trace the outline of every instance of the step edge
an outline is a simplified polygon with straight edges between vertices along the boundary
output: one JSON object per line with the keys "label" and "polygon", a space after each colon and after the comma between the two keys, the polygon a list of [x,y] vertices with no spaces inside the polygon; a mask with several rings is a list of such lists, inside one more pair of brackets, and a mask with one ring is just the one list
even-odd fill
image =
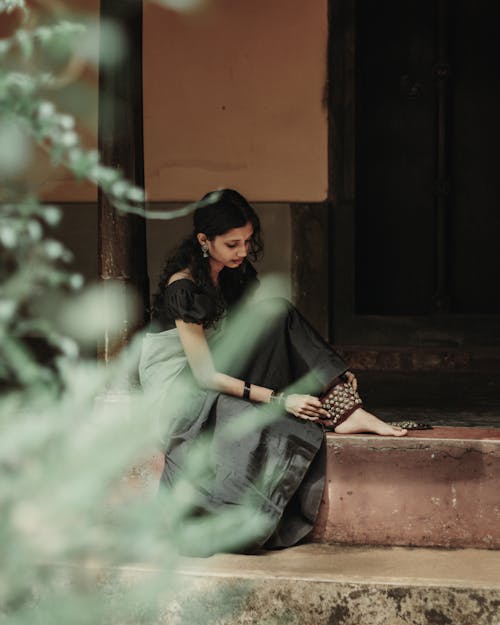
{"label": "step edge", "polygon": [[475,580],[445,579],[419,577],[415,579],[396,577],[373,577],[337,574],[329,576],[318,575],[314,576],[278,573],[269,574],[249,571],[245,572],[238,571],[232,572],[189,569],[179,569],[176,574],[183,576],[202,578],[246,579],[266,581],[272,580],[299,581],[314,583],[327,583],[384,586],[411,587],[433,587],[455,589],[468,589],[472,588],[483,590],[500,591],[500,584],[495,584]]}
{"label": "step edge", "polygon": [[[449,434],[438,432],[443,435],[435,436],[431,435],[432,430],[425,430],[430,435],[419,434],[418,431],[410,431],[408,435],[403,437],[385,436],[367,433],[347,434],[341,434],[333,432],[326,432],[327,440],[354,440],[361,441],[359,440],[369,441],[380,440],[386,442],[393,442],[396,444],[403,444],[409,441],[441,442],[450,441],[457,441],[475,443],[487,442],[489,443],[500,444],[500,428],[497,435],[489,435],[474,437],[460,437],[459,435],[453,436],[451,431]],[[443,429],[449,427],[449,430],[455,430],[460,429],[449,426],[436,426],[434,430],[438,428]],[[476,429],[483,432],[486,428],[474,428],[462,428],[468,431]]]}

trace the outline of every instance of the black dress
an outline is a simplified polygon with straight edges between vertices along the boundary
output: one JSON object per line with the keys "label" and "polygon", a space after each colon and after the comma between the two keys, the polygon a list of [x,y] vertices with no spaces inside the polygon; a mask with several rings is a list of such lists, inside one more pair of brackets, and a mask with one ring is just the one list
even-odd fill
{"label": "black dress", "polygon": [[[291,546],[305,537],[314,525],[323,492],[325,469],[325,437],[320,425],[297,418],[284,412],[271,424],[256,429],[239,440],[230,442],[218,434],[230,421],[245,411],[256,410],[257,404],[226,394],[199,389],[190,406],[190,412],[175,416],[180,424],[167,442],[162,480],[168,484],[174,480],[177,471],[182,471],[182,460],[194,438],[202,431],[211,431],[212,459],[210,486],[202,488],[204,508],[211,511],[238,504],[243,494],[251,492],[253,505],[269,519],[266,531],[247,548],[281,548]],[[217,369],[254,384],[282,390],[293,384],[293,391],[318,395],[327,384],[347,370],[347,365],[331,348],[289,302],[279,299],[280,312],[263,334],[256,340],[248,357],[236,366],[216,363]],[[172,341],[177,333],[175,319],[202,324],[213,303],[191,280],[181,279],[166,287],[158,334],[147,334],[140,368],[142,384],[161,384],[165,389],[165,380],[155,376],[161,369],[162,353],[173,360],[180,355],[159,341],[161,337]],[[178,366],[174,377],[177,382],[190,374],[189,365]],[[158,402],[160,412],[167,404],[166,397]],[[258,304],[249,314],[259,314]],[[211,344],[213,336],[209,330],[206,337]]]}

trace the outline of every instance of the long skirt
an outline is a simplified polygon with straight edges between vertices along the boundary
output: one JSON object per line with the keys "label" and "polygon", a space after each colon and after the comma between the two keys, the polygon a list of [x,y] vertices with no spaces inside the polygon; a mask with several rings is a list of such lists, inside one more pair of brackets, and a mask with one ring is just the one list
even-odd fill
{"label": "long skirt", "polygon": [[[209,490],[204,484],[203,493],[206,509],[212,511],[239,504],[243,495],[251,490],[253,504],[268,520],[265,531],[246,550],[282,548],[290,546],[305,538],[313,527],[318,511],[324,486],[326,450],[324,432],[319,424],[300,419],[283,411],[271,424],[255,428],[237,440],[228,441],[223,435],[219,435],[230,422],[243,413],[250,419],[257,405],[245,400],[217,392],[208,399],[211,404],[208,416],[199,430],[209,432],[211,439],[211,476]],[[245,364],[224,372],[257,385],[278,389],[292,388],[296,392],[318,395],[333,380],[347,371],[347,365],[292,305],[286,302],[283,311],[256,343]],[[180,445],[172,444],[167,452],[163,480],[171,484],[173,474],[180,469],[189,438],[184,437]]]}

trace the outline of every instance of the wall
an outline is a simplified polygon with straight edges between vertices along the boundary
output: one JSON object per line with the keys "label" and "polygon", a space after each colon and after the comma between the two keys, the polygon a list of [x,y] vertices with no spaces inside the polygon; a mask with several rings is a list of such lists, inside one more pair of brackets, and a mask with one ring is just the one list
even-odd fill
{"label": "wall", "polygon": [[[260,266],[262,272],[282,272],[287,277],[290,291],[291,249],[291,221],[289,201],[318,201],[325,198],[327,186],[327,118],[322,102],[326,71],[326,0],[210,0],[203,12],[190,15],[175,13],[152,3],[145,3],[144,22],[144,87],[146,187],[149,199],[161,207],[168,203],[193,199],[216,187],[229,186],[237,188],[258,205],[266,237],[266,255]],[[96,190],[90,185],[75,183],[63,169],[54,174],[46,163],[35,172],[45,199],[57,202],[85,202],[84,206],[68,204],[61,232],[62,238],[78,252],[75,268],[90,276],[96,267]],[[84,117],[80,129],[89,148],[96,145],[98,101],[96,71],[87,65],[65,94],[54,94],[63,109],[66,97],[71,94],[78,113]],[[148,228],[149,276],[154,290],[165,252],[190,228],[187,219],[150,224]],[[98,0],[78,0],[78,10],[97,15]]]}
{"label": "wall", "polygon": [[253,201],[323,201],[327,194],[327,115],[323,102],[326,74],[327,28],[327,0],[211,0],[200,14],[179,14],[152,4],[145,5],[144,24],[144,85],[145,157],[148,193],[151,200],[183,200],[196,198],[216,187],[234,187]]}
{"label": "wall", "polygon": [[[35,24],[43,23],[46,19],[54,21],[66,20],[83,23],[87,29],[86,40],[82,46],[88,50],[79,51],[77,47],[75,54],[59,67],[56,78],[63,87],[49,90],[46,95],[47,99],[51,100],[61,112],[69,113],[74,116],[83,146],[88,149],[97,149],[98,95],[99,0],[71,0],[71,2],[45,2],[36,2],[36,9],[32,13],[32,19]],[[40,150],[36,155],[36,161],[30,169],[29,176],[33,185],[35,184],[42,198],[51,202],[97,202],[97,191],[94,185],[86,181],[76,181],[68,171],[62,166],[54,168],[48,155]]]}

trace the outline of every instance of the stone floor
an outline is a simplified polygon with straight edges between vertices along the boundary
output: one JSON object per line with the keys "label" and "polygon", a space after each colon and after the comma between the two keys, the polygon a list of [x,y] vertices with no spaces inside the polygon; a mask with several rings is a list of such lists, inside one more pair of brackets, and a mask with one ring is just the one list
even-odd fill
{"label": "stone floor", "polygon": [[[492,551],[353,547],[305,544],[290,549],[247,556],[222,554],[205,559],[184,559],[181,563],[182,590],[163,606],[161,625],[187,625],[192,614],[192,624],[213,623],[220,625],[480,625],[500,625],[500,553]],[[149,571],[137,566],[130,571],[130,575],[141,576]]]}

